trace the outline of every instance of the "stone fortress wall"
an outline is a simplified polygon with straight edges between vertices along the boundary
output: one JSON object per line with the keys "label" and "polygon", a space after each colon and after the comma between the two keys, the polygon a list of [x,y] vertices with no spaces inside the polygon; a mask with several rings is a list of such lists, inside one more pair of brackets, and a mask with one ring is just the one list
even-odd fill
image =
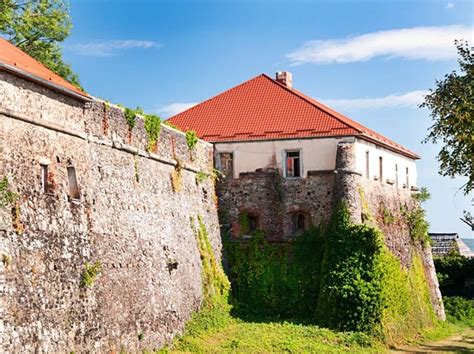
{"label": "stone fortress wall", "polygon": [[[0,72],[0,178],[7,177],[10,190],[18,196],[14,205],[1,205],[0,214],[0,352],[118,352],[123,349],[130,352],[156,348],[164,344],[181,331],[190,314],[199,308],[202,298],[201,261],[196,239],[190,223],[200,215],[205,223],[216,255],[220,256],[221,244],[213,182],[210,178],[197,182],[196,172],[212,173],[212,145],[200,140],[192,153],[188,148],[184,134],[163,125],[155,153],[147,152],[148,139],[141,118],[130,134],[122,109],[95,99],[88,103],[81,102],[5,72]],[[86,265],[97,263],[101,269],[90,288],[82,284]],[[177,176],[181,190],[172,187],[172,176]]]}

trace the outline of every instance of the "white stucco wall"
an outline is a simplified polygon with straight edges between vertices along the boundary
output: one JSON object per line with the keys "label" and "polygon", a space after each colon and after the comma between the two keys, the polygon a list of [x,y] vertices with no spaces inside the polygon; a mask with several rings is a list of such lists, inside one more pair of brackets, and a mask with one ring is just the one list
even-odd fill
{"label": "white stucco wall", "polygon": [[[363,176],[372,180],[379,180],[379,158],[382,157],[383,169],[383,183],[387,183],[387,179],[393,181],[396,187],[396,166],[398,166],[398,188],[402,188],[406,183],[406,170],[408,167],[408,173],[409,187],[417,186],[417,174],[415,161],[409,158],[386,149],[374,144],[361,139],[357,139],[356,146],[356,171],[362,173]],[[369,176],[367,176],[366,165],[366,152],[369,152]]]}
{"label": "white stucco wall", "polygon": [[219,152],[233,152],[233,162],[234,178],[238,178],[241,172],[253,172],[258,168],[274,167],[282,170],[286,150],[301,150],[303,178],[307,176],[307,171],[333,170],[335,166],[337,144],[342,141],[354,141],[356,145],[356,170],[366,177],[366,151],[369,151],[369,173],[372,180],[379,174],[379,156],[383,158],[383,183],[387,183],[387,179],[396,182],[395,165],[398,165],[399,188],[403,188],[406,180],[406,168],[409,167],[409,178],[410,186],[416,186],[416,166],[415,161],[404,156],[362,140],[351,137],[343,138],[326,138],[283,140],[247,142],[215,143],[216,163],[219,167]]}
{"label": "white stucco wall", "polygon": [[216,161],[218,162],[218,152],[233,152],[234,166],[234,178],[238,178],[240,173],[245,172],[253,172],[258,168],[273,167],[283,169],[283,163],[286,150],[301,150],[303,178],[307,176],[307,171],[316,170],[330,170],[335,168],[335,159],[338,141],[354,141],[354,138],[319,138],[317,139],[306,139],[284,140],[249,142],[221,143],[215,143]]}

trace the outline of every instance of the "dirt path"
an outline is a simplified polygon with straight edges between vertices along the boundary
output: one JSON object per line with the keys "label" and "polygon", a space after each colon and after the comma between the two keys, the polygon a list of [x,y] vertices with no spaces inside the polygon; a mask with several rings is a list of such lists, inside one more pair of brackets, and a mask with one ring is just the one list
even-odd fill
{"label": "dirt path", "polygon": [[403,346],[397,349],[390,352],[395,353],[474,353],[474,329],[469,329],[464,332],[460,335],[455,336],[444,340],[428,342],[420,345],[407,346]]}

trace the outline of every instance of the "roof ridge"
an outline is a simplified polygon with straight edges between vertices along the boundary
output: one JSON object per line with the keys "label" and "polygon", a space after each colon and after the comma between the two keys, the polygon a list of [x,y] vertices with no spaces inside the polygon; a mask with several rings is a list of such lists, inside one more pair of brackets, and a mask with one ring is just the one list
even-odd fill
{"label": "roof ridge", "polygon": [[220,92],[209,98],[189,108],[172,116],[165,120],[168,120],[177,117],[187,112],[189,112],[205,104],[206,103],[211,101],[224,94],[239,88],[244,85],[262,76],[267,77],[268,77],[266,74],[262,73],[258,75],[239,84],[230,88]]}
{"label": "roof ridge", "polygon": [[[384,140],[385,138],[388,142],[413,155],[419,157],[417,154],[388,138],[379,133],[378,133],[362,124],[357,122],[343,114],[336,111],[315,99],[304,94],[296,89],[290,88],[265,74],[262,75],[280,87],[287,90],[287,91],[304,100],[310,104],[322,110],[331,116],[347,126],[359,132],[361,136],[366,137],[369,139],[374,140],[385,145],[390,146]],[[379,135],[381,139],[377,138]]]}

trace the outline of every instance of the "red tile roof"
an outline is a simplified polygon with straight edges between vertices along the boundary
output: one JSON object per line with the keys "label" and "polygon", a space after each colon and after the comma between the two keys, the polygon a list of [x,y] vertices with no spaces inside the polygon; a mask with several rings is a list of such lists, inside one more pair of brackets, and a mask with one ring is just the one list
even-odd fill
{"label": "red tile roof", "polygon": [[24,52],[3,38],[0,38],[0,63],[6,64],[8,67],[0,66],[0,70],[11,68],[13,71],[23,73],[27,76],[31,76],[35,79],[39,79],[48,85],[58,87],[82,96],[89,98],[87,94],[76,87],[58,75],[53,72]]}
{"label": "red tile roof", "polygon": [[245,141],[320,137],[351,136],[356,136],[400,153],[414,159],[420,158],[417,154],[352,120],[294,89],[287,87],[266,75],[262,74],[170,118],[169,122],[184,130],[195,130],[199,137],[210,142]]}

